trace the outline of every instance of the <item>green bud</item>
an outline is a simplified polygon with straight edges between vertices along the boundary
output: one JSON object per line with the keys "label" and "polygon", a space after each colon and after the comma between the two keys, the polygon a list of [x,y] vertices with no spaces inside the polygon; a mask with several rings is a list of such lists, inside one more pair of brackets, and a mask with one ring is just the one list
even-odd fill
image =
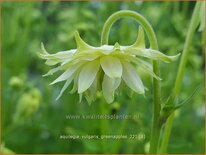
{"label": "green bud", "polygon": [[120,108],[121,108],[120,103],[116,102],[115,102],[111,104],[111,110],[110,108],[111,113],[110,111],[111,114],[115,114],[119,112]]}
{"label": "green bud", "polygon": [[16,111],[14,115],[14,122],[17,123],[21,123],[23,122],[32,116],[37,110],[39,106],[41,97],[39,90],[35,89],[33,89],[27,93],[24,93],[19,99],[17,105]]}
{"label": "green bud", "polygon": [[9,81],[9,85],[13,88],[21,88],[23,85],[23,80],[15,76],[11,77],[11,79]]}

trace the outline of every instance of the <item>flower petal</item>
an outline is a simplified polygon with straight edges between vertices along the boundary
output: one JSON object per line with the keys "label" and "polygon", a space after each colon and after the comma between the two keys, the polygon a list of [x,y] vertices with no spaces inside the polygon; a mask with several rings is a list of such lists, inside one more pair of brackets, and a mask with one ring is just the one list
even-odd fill
{"label": "flower petal", "polygon": [[87,49],[91,49],[90,48],[92,49],[93,47],[89,45],[81,39],[80,35],[79,35],[78,31],[74,31],[76,32],[74,33],[77,46],[78,51],[78,53],[80,49],[85,49],[80,51],[82,52]]}
{"label": "flower petal", "polygon": [[72,50],[65,51],[61,51],[57,53],[53,54],[40,54],[40,56],[44,59],[65,59],[72,56],[76,51],[76,49],[72,49]]}
{"label": "flower petal", "polygon": [[89,105],[91,105],[91,103],[95,101],[97,96],[97,84],[98,80],[97,82],[97,77],[96,77],[92,84],[89,88],[90,89],[86,90],[84,94],[85,94],[85,97]]}
{"label": "flower petal", "polygon": [[129,54],[133,54],[139,56],[145,57],[153,60],[160,60],[168,63],[174,61],[179,57],[180,53],[174,56],[168,56],[156,50],[149,49],[133,48],[132,48],[125,49],[126,53]]}
{"label": "flower petal", "polygon": [[145,42],[144,31],[142,27],[140,26],[139,26],[137,38],[136,42],[132,45],[134,47],[145,48]]}
{"label": "flower petal", "polygon": [[106,56],[102,58],[101,57],[100,62],[101,66],[105,73],[106,74],[110,77],[113,78],[120,78],[122,75],[122,65],[119,59],[111,56]]}
{"label": "flower petal", "polygon": [[145,72],[158,80],[161,80],[161,78],[159,77],[153,72],[152,67],[149,63],[143,60],[139,59],[135,57],[131,57],[130,60],[134,63],[139,66],[141,70]]}
{"label": "flower petal", "polygon": [[114,79],[116,78],[111,78],[105,74],[104,77],[102,85],[102,91],[105,99],[107,103],[112,103],[114,99],[114,93],[116,89],[117,89],[120,84],[121,80],[120,78]]}
{"label": "flower petal", "polygon": [[73,75],[78,68],[83,64],[81,62],[79,65],[71,67],[68,69],[60,76],[49,85],[51,85],[55,84],[55,83],[69,79],[72,75],[73,77]]}
{"label": "flower petal", "polygon": [[43,54],[49,54],[46,50],[44,46],[43,42],[41,42],[41,47]]}
{"label": "flower petal", "polygon": [[90,62],[86,65],[84,66],[80,72],[78,82],[78,93],[82,93],[90,87],[94,80],[99,69],[99,67],[100,65],[98,60],[97,60]]}
{"label": "flower petal", "polygon": [[74,78],[73,87],[70,92],[72,94],[76,92],[78,88],[78,79],[79,73],[76,73],[75,77]]}
{"label": "flower petal", "polygon": [[50,70],[49,69],[49,73],[48,71],[47,73],[43,75],[43,77],[47,76],[52,75],[61,69],[60,68],[59,66],[57,67]]}
{"label": "flower petal", "polygon": [[122,77],[124,81],[127,85],[129,87],[134,91],[140,94],[144,94],[144,86],[142,82],[140,77],[139,76],[136,72],[135,68],[129,63],[125,61],[126,62],[122,62],[123,66],[123,72]]}
{"label": "flower petal", "polygon": [[57,64],[61,62],[63,60],[55,59],[49,59],[47,60],[46,60],[45,64],[49,66],[52,66]]}
{"label": "flower petal", "polygon": [[74,63],[79,63],[81,61],[92,61],[98,58],[100,55],[95,53],[79,53],[75,55],[71,58],[65,61],[61,64],[62,68],[68,68],[70,66],[76,64]]}
{"label": "flower petal", "polygon": [[74,75],[73,75],[69,77],[61,90],[60,93],[56,99],[57,100],[60,98],[66,89],[71,83],[74,77]]}

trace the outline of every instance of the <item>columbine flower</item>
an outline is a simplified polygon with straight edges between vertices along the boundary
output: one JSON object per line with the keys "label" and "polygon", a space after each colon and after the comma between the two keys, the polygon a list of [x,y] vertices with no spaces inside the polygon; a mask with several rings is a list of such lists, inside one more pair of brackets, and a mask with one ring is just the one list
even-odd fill
{"label": "columbine flower", "polygon": [[46,59],[46,64],[51,66],[59,64],[57,67],[52,69],[46,74],[43,76],[52,75],[58,71],[64,71],[64,73],[51,83],[51,85],[62,81],[66,81],[57,99],[59,99],[63,93],[72,82],[73,80],[73,87],[70,93],[78,92],[81,98],[83,94],[89,102],[94,101],[96,98],[98,91],[102,91],[106,102],[110,103],[113,102],[115,92],[119,87],[121,83],[124,83],[133,91],[140,94],[145,94],[145,88],[140,77],[136,71],[135,66],[140,66],[146,73],[159,80],[161,79],[152,72],[152,66],[141,58],[147,58],[153,60],[160,60],[166,62],[171,62],[176,59],[179,55],[173,56],[168,56],[158,51],[150,49],[145,49],[144,35],[144,31],[140,26],[138,36],[136,41],[133,45],[129,46],[121,46],[117,43],[113,46],[109,45],[105,45],[98,47],[94,47],[89,45],[83,41],[80,37],[78,32],[75,32],[75,37],[77,45],[77,49],[74,49],[66,51],[62,51],[55,54],[50,54],[47,52],[42,43],[42,47],[43,53],[39,55],[44,59]]}

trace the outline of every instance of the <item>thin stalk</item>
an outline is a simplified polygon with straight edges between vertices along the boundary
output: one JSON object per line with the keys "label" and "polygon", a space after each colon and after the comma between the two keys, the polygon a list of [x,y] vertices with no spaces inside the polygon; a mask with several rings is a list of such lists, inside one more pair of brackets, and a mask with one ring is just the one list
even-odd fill
{"label": "thin stalk", "polygon": [[182,11],[185,17],[187,14],[187,13],[189,6],[190,2],[185,1],[185,3],[184,1],[182,5],[183,5]]}
{"label": "thin stalk", "polygon": [[[103,29],[101,39],[101,45],[108,44],[108,38],[110,29],[114,22],[123,17],[128,17],[134,19],[142,25],[146,32],[149,40],[150,41],[150,45],[152,49],[158,50],[158,46],[156,36],[152,27],[148,21],[142,16],[138,13],[133,11],[122,10],[124,11],[119,11],[111,15],[105,23]],[[153,89],[154,93],[153,95],[154,99],[153,114],[153,120],[151,137],[150,146],[150,153],[157,153],[158,144],[161,127],[159,121],[160,110],[161,100],[160,101],[161,96],[161,92],[160,81],[159,81],[154,78],[153,79]],[[153,69],[154,73],[158,76],[160,76],[159,64],[158,61],[153,61]]]}
{"label": "thin stalk", "polygon": [[[195,6],[195,7],[190,24],[186,39],[182,55],[179,66],[178,71],[174,88],[173,93],[175,97],[180,91],[182,85],[181,85],[183,77],[186,67],[187,59],[188,61],[189,51],[190,51],[189,48],[192,42],[192,39],[195,31],[199,23],[199,17],[201,2],[197,2]],[[166,153],[167,151],[168,144],[171,133],[172,126],[174,119],[174,112],[168,119],[165,126],[165,130],[163,136],[162,142],[161,144],[160,153]]]}
{"label": "thin stalk", "polygon": [[[100,131],[101,135],[106,135],[108,132],[108,120],[102,119],[100,119]],[[100,112],[100,115],[106,115],[108,114],[107,111],[105,103],[105,102],[101,97],[99,106],[100,110],[99,108]],[[102,153],[105,153],[106,150],[107,152],[106,143],[107,145],[107,141],[103,139],[101,142],[101,147]]]}

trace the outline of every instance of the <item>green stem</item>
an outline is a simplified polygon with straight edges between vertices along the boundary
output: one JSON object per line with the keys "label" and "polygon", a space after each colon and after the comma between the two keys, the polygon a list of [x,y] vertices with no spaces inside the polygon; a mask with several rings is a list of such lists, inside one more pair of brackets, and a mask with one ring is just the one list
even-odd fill
{"label": "green stem", "polygon": [[[104,119],[100,119],[100,131],[101,135],[106,135],[108,132],[108,125],[109,127],[108,123],[108,120]],[[100,109],[99,108],[100,115],[103,115],[101,116],[106,115],[108,114],[107,108],[105,102],[105,101],[101,96],[100,101],[99,107]],[[106,145],[107,147],[107,141],[103,139],[101,142],[101,147],[102,153],[105,153],[107,150]]]}
{"label": "green stem", "polygon": [[[122,10],[124,11],[119,11],[111,15],[105,23],[104,25],[102,34],[101,39],[101,45],[108,44],[108,38],[110,29],[114,22],[123,17],[128,17],[134,19],[142,25],[146,32],[149,40],[150,41],[150,45],[152,49],[158,50],[158,46],[156,36],[153,29],[148,21],[142,16],[138,13],[133,11]],[[153,87],[154,95],[153,120],[152,131],[150,145],[150,153],[157,153],[158,144],[160,132],[161,127],[159,122],[160,108],[161,102],[160,98],[161,94],[160,81],[159,81],[154,78],[153,79]],[[154,73],[158,76],[160,76],[159,65],[158,61],[153,61],[153,69]]]}
{"label": "green stem", "polygon": [[[191,21],[187,35],[183,51],[179,66],[178,71],[174,88],[173,93],[175,97],[180,91],[181,87],[181,85],[182,81],[188,58],[190,49],[189,48],[189,47],[191,44],[194,33],[199,23],[199,14],[201,3],[202,2],[197,2],[195,6],[194,12],[193,13]],[[160,152],[161,153],[166,153],[170,136],[171,132],[172,125],[174,120],[174,112],[168,119],[165,126],[165,129],[161,145]],[[173,98],[173,102],[174,104],[174,100]]]}

